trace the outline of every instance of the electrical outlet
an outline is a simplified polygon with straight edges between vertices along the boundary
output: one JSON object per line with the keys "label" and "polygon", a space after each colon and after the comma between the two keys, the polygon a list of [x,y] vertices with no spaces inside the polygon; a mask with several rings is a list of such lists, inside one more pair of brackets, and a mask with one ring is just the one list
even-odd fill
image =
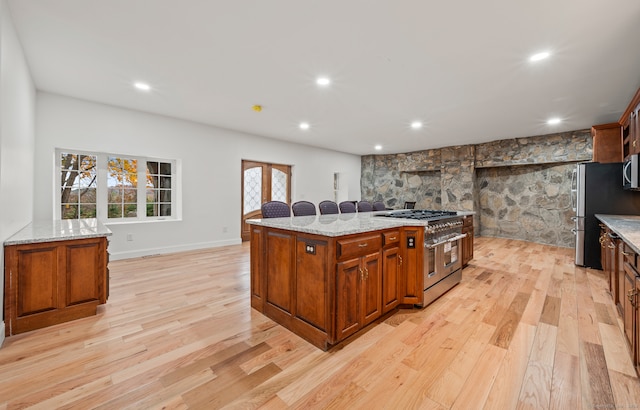
{"label": "electrical outlet", "polygon": [[128,233],[126,237],[127,239],[127,241],[133,241],[133,235],[132,233]]}

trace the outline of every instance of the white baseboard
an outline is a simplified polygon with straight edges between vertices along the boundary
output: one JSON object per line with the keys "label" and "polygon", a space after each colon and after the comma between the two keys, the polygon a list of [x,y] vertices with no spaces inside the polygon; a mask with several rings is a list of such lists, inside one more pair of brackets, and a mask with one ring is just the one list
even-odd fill
{"label": "white baseboard", "polygon": [[0,333],[0,348],[2,348],[5,338],[5,324],[2,320],[0,329],[2,330]]}
{"label": "white baseboard", "polygon": [[164,254],[188,251],[210,248],[241,244],[242,242],[240,238],[227,240],[210,242],[197,243],[161,248],[152,248],[132,251],[114,252],[110,252],[110,260],[119,260],[147,256]]}

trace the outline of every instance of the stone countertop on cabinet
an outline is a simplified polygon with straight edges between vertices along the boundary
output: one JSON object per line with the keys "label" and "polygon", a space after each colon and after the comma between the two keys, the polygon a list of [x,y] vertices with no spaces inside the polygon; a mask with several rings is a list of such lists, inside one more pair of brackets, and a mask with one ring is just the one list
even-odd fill
{"label": "stone countertop on cabinet", "polygon": [[86,219],[70,220],[36,221],[29,224],[3,242],[5,246],[34,243],[80,239],[111,236],[112,232],[97,219]]}
{"label": "stone countertop on cabinet", "polygon": [[[333,237],[397,228],[407,226],[427,226],[428,221],[394,218],[377,217],[375,215],[388,213],[384,211],[379,212],[353,213],[338,214],[276,218],[250,219],[247,223],[256,225],[324,236]],[[460,216],[472,215],[476,212],[462,211],[457,213]]]}
{"label": "stone countertop on cabinet", "polygon": [[630,215],[610,215],[596,214],[595,217],[602,222],[625,241],[636,253],[640,253],[640,216]]}

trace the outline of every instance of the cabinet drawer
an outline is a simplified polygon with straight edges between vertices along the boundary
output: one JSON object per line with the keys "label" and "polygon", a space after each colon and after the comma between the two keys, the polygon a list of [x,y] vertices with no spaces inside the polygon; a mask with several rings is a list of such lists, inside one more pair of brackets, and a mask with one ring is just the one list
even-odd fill
{"label": "cabinet drawer", "polygon": [[365,235],[347,239],[338,240],[337,243],[338,258],[344,258],[367,254],[379,250],[382,246],[382,238],[380,234]]}
{"label": "cabinet drawer", "polygon": [[400,232],[398,231],[392,231],[390,232],[384,232],[383,235],[383,245],[385,246],[399,243],[400,237]]}

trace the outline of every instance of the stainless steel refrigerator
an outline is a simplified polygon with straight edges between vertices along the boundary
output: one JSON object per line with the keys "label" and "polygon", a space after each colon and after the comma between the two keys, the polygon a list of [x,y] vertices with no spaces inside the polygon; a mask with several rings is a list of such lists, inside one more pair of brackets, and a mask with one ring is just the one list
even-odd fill
{"label": "stainless steel refrigerator", "polygon": [[576,214],[573,218],[575,222],[575,227],[573,231],[576,237],[576,251],[575,261],[576,265],[599,269],[602,269],[600,258],[601,253],[599,239],[600,230],[599,221],[595,218],[594,214],[633,215],[640,215],[640,192],[624,190],[622,184],[622,173],[623,163],[582,163],[577,165],[572,177],[572,206]]}

